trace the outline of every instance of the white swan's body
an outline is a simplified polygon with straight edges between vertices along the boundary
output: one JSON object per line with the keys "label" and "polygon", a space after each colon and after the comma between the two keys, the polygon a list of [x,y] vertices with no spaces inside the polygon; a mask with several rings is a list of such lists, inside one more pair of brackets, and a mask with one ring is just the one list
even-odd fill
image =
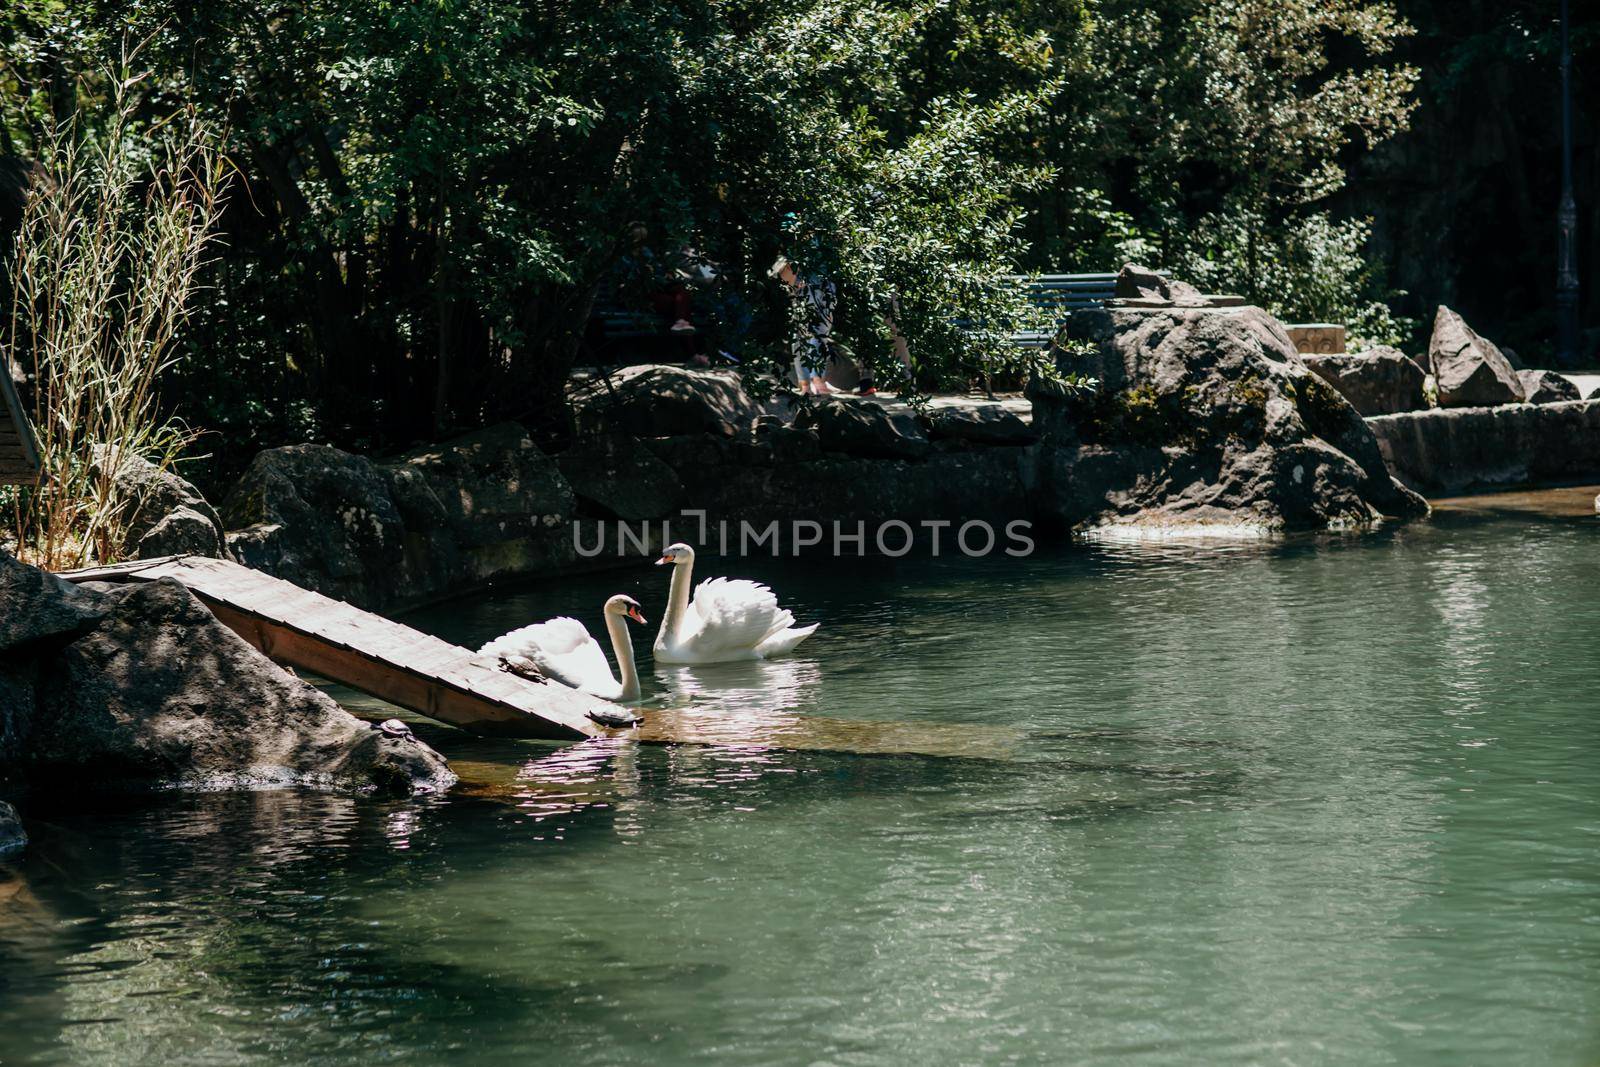
{"label": "white swan's body", "polygon": [[669,545],[658,563],[674,565],[668,606],[653,648],[655,660],[660,663],[691,664],[764,659],[791,651],[817,629],[817,624],[795,628],[793,614],[779,606],[769,587],[747,580],[716,578],[703,581],[689,598],[694,552],[685,544]]}
{"label": "white swan's body", "polygon": [[621,675],[620,680],[614,675],[601,647],[580,621],[569,617],[562,617],[516,629],[487,643],[478,651],[481,656],[522,656],[533,662],[546,677],[570,688],[611,701],[634,701],[640,698],[640,687],[631,640],[625,619],[645,622],[637,602],[619,594],[607,601],[604,611],[606,626]]}

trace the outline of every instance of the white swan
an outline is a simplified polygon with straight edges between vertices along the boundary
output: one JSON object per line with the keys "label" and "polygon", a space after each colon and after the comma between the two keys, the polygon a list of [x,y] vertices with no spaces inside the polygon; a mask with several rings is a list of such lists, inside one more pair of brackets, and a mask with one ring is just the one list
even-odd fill
{"label": "white swan", "polygon": [[653,648],[657,663],[707,663],[761,659],[789,652],[817,629],[817,624],[795,628],[793,614],[779,607],[775,596],[768,587],[748,580],[708,579],[695,588],[693,602],[688,599],[695,553],[687,544],[678,543],[668,546],[657,563],[674,567],[667,608]]}
{"label": "white swan", "polygon": [[614,675],[601,647],[581,622],[567,616],[513,630],[485,644],[479,651],[479,656],[526,657],[548,678],[581,692],[612,701],[634,701],[640,698],[640,686],[631,639],[624,618],[646,623],[639,604],[631,597],[619,594],[610,598],[604,605],[605,622],[621,674],[620,683]]}

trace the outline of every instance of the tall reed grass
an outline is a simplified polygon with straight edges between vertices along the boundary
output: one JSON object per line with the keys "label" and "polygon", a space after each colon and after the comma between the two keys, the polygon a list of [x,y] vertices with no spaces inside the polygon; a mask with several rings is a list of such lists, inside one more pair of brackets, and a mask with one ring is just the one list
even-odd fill
{"label": "tall reed grass", "polygon": [[9,265],[12,297],[0,330],[0,344],[27,371],[43,475],[38,486],[17,489],[12,500],[12,538],[21,557],[56,570],[116,560],[126,551],[126,527],[141,502],[117,472],[134,456],[167,468],[196,437],[191,428],[164,414],[157,387],[175,360],[175,339],[191,311],[222,203],[224,160],[216,138],[191,107],[141,126],[135,97],[139,77],[114,76],[107,120],[94,125],[78,119],[50,128],[42,138],[36,175]]}

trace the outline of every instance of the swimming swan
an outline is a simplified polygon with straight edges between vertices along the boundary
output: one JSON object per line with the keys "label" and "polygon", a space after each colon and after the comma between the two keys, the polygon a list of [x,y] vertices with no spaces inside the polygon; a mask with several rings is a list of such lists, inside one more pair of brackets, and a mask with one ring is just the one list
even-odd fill
{"label": "swimming swan", "polygon": [[620,683],[613,675],[602,648],[581,622],[567,616],[513,630],[485,644],[478,655],[507,657],[522,656],[530,660],[550,679],[579,691],[612,701],[634,701],[640,698],[640,686],[631,639],[624,618],[646,623],[638,602],[628,596],[619,594],[610,598],[604,605],[605,623],[621,674]]}
{"label": "swimming swan", "polygon": [[752,581],[721,578],[705,580],[695,589],[692,603],[688,597],[695,554],[687,544],[678,543],[668,546],[657,563],[674,565],[668,603],[653,649],[656,662],[689,664],[764,659],[791,651],[817,629],[817,624],[795,628],[793,614],[779,607],[775,596],[768,587]]}

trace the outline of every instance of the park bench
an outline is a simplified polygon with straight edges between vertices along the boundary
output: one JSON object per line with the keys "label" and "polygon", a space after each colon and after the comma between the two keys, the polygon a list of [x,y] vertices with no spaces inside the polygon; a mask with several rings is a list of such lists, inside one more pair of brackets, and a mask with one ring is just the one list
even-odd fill
{"label": "park bench", "polygon": [[[1002,276],[1002,284],[1027,287],[1028,304],[1044,314],[1048,324],[1016,329],[1009,334],[1008,341],[1017,347],[1047,349],[1072,312],[1106,304],[1114,298],[1117,278],[1116,273],[1081,273],[1076,274],[1020,275]],[[602,294],[595,307],[592,318],[597,329],[597,343],[607,349],[617,342],[673,338],[659,315],[623,308],[611,294]]]}
{"label": "park bench", "polygon": [[1046,314],[1048,325],[1011,331],[1008,340],[1012,345],[1025,348],[1048,348],[1072,312],[1106,304],[1114,298],[1117,278],[1116,273],[1086,273],[1082,274],[1024,275],[1005,276],[1003,280],[1006,284],[1026,286],[1029,305]]}

